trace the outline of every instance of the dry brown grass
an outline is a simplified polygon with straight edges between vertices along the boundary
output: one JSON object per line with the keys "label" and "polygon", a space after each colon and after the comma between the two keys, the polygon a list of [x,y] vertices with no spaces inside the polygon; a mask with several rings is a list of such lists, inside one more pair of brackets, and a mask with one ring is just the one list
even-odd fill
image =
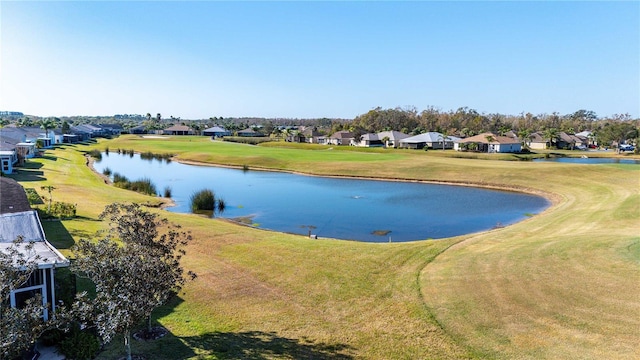
{"label": "dry brown grass", "polygon": [[[246,146],[249,158],[254,147],[256,159],[269,158],[284,169],[323,174],[379,177],[481,184],[528,189],[553,196],[557,203],[552,209],[521,223],[506,228],[439,241],[398,244],[371,244],[345,241],[311,240],[304,237],[258,230],[192,215],[162,213],[192,232],[196,240],[189,246],[185,265],[200,276],[186,287],[179,300],[159,313],[158,320],[172,331],[170,335],[157,344],[134,344],[159,359],[192,358],[243,358],[242,348],[252,348],[264,358],[327,358],[343,356],[372,359],[479,358],[631,358],[640,353],[638,331],[640,327],[640,209],[640,172],[633,166],[582,165],[454,159],[414,152],[365,153],[316,152],[311,155],[300,149],[293,157],[282,150]],[[59,187],[54,193],[78,204],[83,219],[63,222],[75,238],[101,226],[92,220],[108,202],[130,200],[145,202],[159,200],[110,187],[84,167],[84,160],[74,147],[51,152],[56,159],[42,159],[44,183]],[[196,145],[195,158],[221,159],[231,147],[207,154],[205,143]],[[165,147],[175,154],[193,143],[170,141]],[[118,351],[116,345],[103,354],[103,359]],[[182,152],[181,158],[188,159],[190,154]],[[145,145],[144,151],[157,150]]]}

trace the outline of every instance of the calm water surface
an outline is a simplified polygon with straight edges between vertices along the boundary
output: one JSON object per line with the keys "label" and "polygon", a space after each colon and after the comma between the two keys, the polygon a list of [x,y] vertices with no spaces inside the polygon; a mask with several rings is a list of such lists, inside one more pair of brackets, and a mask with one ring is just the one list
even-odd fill
{"label": "calm water surface", "polygon": [[316,236],[372,242],[396,242],[442,238],[481,231],[518,222],[547,208],[551,204],[542,197],[516,193],[456,186],[316,177],[274,172],[249,171],[207,166],[199,166],[156,160],[142,160],[137,153],[133,157],[111,153],[94,165],[99,173],[107,167],[132,181],[146,177],[151,179],[160,193],[168,186],[172,189],[172,197],[177,205],[167,209],[174,212],[190,212],[190,198],[192,193],[207,188],[226,201],[226,210],[218,217],[233,218],[250,217],[253,224],[261,228],[306,235],[309,231]]}
{"label": "calm water surface", "polygon": [[631,159],[609,158],[568,158],[562,157],[560,158],[547,158],[534,159],[534,161],[539,162],[556,162],[563,163],[586,164],[640,164],[640,160]]}

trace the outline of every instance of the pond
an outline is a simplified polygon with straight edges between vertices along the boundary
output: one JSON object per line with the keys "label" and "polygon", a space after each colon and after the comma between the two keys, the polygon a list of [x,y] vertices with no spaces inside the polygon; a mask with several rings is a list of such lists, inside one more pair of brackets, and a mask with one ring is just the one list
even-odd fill
{"label": "pond", "polygon": [[532,161],[541,162],[557,162],[562,163],[585,164],[636,164],[636,165],[640,164],[640,160],[631,159],[609,158],[596,158],[598,157],[590,158],[580,158],[560,157],[555,158],[543,158],[535,159]]}
{"label": "pond", "polygon": [[533,195],[468,187],[417,183],[306,176],[287,173],[232,169],[219,167],[190,165],[159,160],[144,160],[138,155],[122,155],[111,152],[93,165],[100,174],[106,168],[125,176],[131,181],[150,178],[160,193],[169,186],[176,205],[167,211],[190,213],[190,197],[199,190],[210,189],[227,204],[224,212],[215,216],[238,220],[243,219],[260,228],[306,235],[310,233],[321,237],[376,242],[399,242],[443,238],[487,230],[512,224],[542,211],[551,204],[544,198]]}

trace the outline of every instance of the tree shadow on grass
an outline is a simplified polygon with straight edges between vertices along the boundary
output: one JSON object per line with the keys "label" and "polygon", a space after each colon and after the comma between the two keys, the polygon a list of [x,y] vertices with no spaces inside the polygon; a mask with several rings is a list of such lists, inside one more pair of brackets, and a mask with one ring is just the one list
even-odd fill
{"label": "tree shadow on grass", "polygon": [[181,338],[194,352],[213,355],[221,359],[263,360],[276,358],[289,359],[333,359],[340,360],[353,359],[353,355],[347,354],[354,349],[344,344],[317,344],[310,341],[290,338],[279,336],[274,332],[247,331],[245,332],[219,332],[205,334],[201,336]]}
{"label": "tree shadow on grass", "polygon": [[[154,348],[171,349],[172,359],[178,359],[213,356],[217,359],[259,360],[274,359],[308,359],[331,360],[347,360],[355,358],[352,354],[354,350],[351,346],[344,344],[331,344],[315,343],[308,339],[298,339],[279,336],[276,332],[250,331],[243,331],[239,332],[214,332],[192,337],[178,337],[169,332],[165,338],[156,340],[164,345],[153,345],[151,341],[144,345],[147,358],[153,357]],[[180,296],[175,296],[165,305],[160,307],[154,311],[154,322],[172,313],[184,301]]]}
{"label": "tree shadow on grass", "polygon": [[57,220],[53,220],[49,221],[43,221],[42,225],[48,240],[52,245],[58,249],[69,249],[75,244],[75,240],[69,232],[61,221]]}
{"label": "tree shadow on grass", "polygon": [[44,172],[38,169],[43,168],[43,164],[39,163],[31,162],[27,161],[24,165],[15,169],[13,174],[7,175],[9,177],[19,182],[36,181],[43,181],[47,179],[44,176]]}

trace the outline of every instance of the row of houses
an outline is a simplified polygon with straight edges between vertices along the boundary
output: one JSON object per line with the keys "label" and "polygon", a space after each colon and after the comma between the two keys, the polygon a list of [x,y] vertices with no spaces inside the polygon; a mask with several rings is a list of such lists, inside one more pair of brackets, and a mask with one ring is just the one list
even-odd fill
{"label": "row of houses", "polygon": [[356,137],[354,133],[347,131],[340,131],[328,136],[320,135],[314,128],[304,130],[288,137],[287,141],[312,143],[332,145],[346,145],[366,147],[386,147],[416,149],[451,149],[463,151],[496,152],[500,153],[509,152],[522,152],[523,145],[531,149],[545,149],[554,145],[559,148],[586,149],[590,144],[590,133],[570,134],[560,132],[552,144],[542,133],[533,133],[524,141],[517,136],[514,132],[510,131],[503,135],[488,132],[470,137],[462,138],[437,132],[429,132],[413,136],[396,131],[385,131],[377,133],[369,133]]}
{"label": "row of houses", "polygon": [[61,128],[51,129],[45,129],[38,127],[25,127],[7,126],[0,129],[0,171],[5,174],[10,174],[14,172],[14,168],[23,164],[26,159],[32,158],[38,155],[38,149],[45,149],[53,147],[55,144],[72,143],[76,143],[88,140],[94,137],[116,135],[122,133],[122,126],[118,124],[103,124],[99,125],[83,124],[70,127],[67,132],[63,132]]}

